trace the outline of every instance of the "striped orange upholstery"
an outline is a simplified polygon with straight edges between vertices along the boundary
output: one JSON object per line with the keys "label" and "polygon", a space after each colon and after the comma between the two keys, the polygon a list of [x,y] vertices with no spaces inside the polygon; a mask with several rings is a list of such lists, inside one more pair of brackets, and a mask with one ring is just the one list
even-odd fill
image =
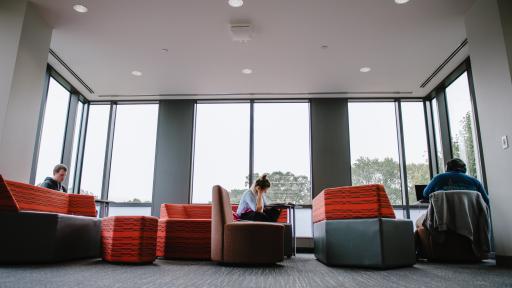
{"label": "striped orange upholstery", "polygon": [[210,251],[211,243],[211,205],[207,204],[161,204],[160,218],[158,226],[157,256],[174,259],[198,259],[209,260],[211,255]]}
{"label": "striped orange upholstery", "polygon": [[[209,204],[162,204],[160,211],[160,218],[158,226],[157,247],[157,256],[172,259],[188,259],[209,260],[211,256],[210,250],[211,248],[211,220],[212,206]],[[287,223],[287,211],[283,210],[277,222]],[[238,205],[232,205],[232,210],[236,212]]]}
{"label": "striped orange upholstery", "polygon": [[211,219],[211,204],[162,204],[160,212],[160,219]]}
{"label": "striped orange upholstery", "polygon": [[83,216],[96,217],[97,214],[95,202],[95,196],[91,195],[67,194],[69,199],[68,214],[73,215],[79,215]]}
{"label": "striped orange upholstery", "polygon": [[102,240],[103,260],[110,262],[133,263],[152,263],[156,258],[156,245],[158,218],[146,216],[115,216],[102,219],[102,230],[101,234]]}
{"label": "striped orange upholstery", "polygon": [[1,174],[0,177],[0,212],[19,212],[19,208],[4,180]]}
{"label": "striped orange upholstery", "polygon": [[68,214],[68,197],[66,193],[56,191],[24,183],[6,180],[7,185],[19,207],[21,211],[29,211],[48,212],[64,214]]}
{"label": "striped orange upholstery", "polygon": [[313,222],[316,223],[325,220],[354,219],[361,218],[395,218],[394,212],[386,193],[383,185],[377,184],[372,185],[354,186],[331,188],[325,189],[313,199]]}
{"label": "striped orange upholstery", "polygon": [[15,181],[4,180],[0,174],[0,212],[7,212],[30,211],[55,213],[95,217],[96,211],[94,196],[84,195],[69,194],[49,189]]}

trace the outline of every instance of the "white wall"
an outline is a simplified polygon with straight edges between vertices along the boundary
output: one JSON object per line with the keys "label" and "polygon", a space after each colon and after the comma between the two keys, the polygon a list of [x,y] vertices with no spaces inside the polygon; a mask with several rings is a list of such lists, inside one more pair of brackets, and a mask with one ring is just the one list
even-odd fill
{"label": "white wall", "polygon": [[[512,85],[510,56],[512,41],[510,22],[512,17],[512,10],[509,0],[478,0],[467,14],[466,19],[466,30],[469,43],[469,50],[472,67],[477,106],[479,115],[483,150],[493,220],[496,251],[497,256],[512,256],[512,148],[505,150],[501,148],[501,137],[507,134],[512,145]],[[502,20],[509,23],[502,27]]]}
{"label": "white wall", "polygon": [[19,42],[21,34],[23,19],[26,6],[26,1],[20,1],[0,1],[0,83],[0,141],[2,134],[2,130],[10,94],[15,65]]}
{"label": "white wall", "polygon": [[[36,138],[39,116],[43,93],[44,79],[51,37],[52,29],[42,18],[33,4],[28,2],[24,11],[21,32],[17,53],[15,54],[15,65],[11,82],[9,96],[7,103],[0,142],[0,173],[7,179],[29,182]],[[2,2],[19,2],[16,0],[2,0]],[[17,15],[9,15],[13,17]]]}

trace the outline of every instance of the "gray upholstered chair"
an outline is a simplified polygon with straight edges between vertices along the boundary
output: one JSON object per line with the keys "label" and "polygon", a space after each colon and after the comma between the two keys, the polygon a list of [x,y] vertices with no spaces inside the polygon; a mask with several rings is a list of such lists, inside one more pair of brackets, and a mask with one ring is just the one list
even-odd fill
{"label": "gray upholstered chair", "polygon": [[283,261],[284,256],[284,228],[281,224],[257,222],[233,222],[233,218],[229,195],[228,191],[217,185],[212,188],[212,204],[211,255],[212,261],[231,264],[273,264]]}

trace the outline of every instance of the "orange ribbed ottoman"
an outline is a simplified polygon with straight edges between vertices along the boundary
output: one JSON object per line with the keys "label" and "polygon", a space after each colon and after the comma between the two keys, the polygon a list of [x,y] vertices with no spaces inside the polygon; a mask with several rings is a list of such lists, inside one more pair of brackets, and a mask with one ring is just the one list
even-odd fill
{"label": "orange ribbed ottoman", "polygon": [[103,260],[110,262],[127,263],[152,263],[156,258],[156,242],[157,236],[158,218],[147,216],[114,216],[102,219],[102,242]]}

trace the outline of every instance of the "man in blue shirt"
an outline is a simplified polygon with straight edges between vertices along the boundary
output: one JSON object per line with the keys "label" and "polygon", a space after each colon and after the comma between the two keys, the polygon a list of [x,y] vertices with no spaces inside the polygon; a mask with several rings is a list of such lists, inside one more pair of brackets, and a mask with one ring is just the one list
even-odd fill
{"label": "man in blue shirt", "polygon": [[423,195],[425,199],[429,199],[429,195],[437,191],[466,190],[476,191],[480,193],[485,203],[489,206],[489,199],[488,194],[482,185],[479,180],[466,174],[466,164],[461,159],[455,158],[447,162],[446,172],[435,176],[424,190]]}

